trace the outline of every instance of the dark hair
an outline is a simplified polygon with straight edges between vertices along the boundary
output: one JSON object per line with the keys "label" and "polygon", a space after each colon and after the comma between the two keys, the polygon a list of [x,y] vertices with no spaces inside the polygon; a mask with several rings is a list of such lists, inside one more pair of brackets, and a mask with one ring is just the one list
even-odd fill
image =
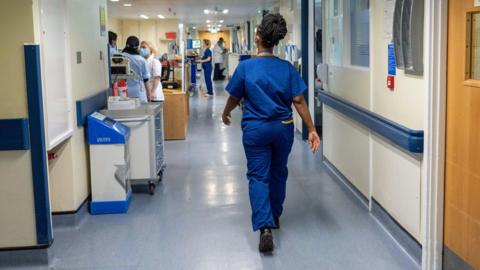
{"label": "dark hair", "polygon": [[257,33],[261,39],[262,45],[267,48],[271,48],[278,45],[279,41],[283,39],[286,35],[288,31],[287,28],[286,22],[282,15],[278,14],[266,14],[263,18],[260,26],[257,27]]}
{"label": "dark hair", "polygon": [[140,43],[139,39],[135,36],[129,36],[126,41],[126,45],[123,51],[124,52],[129,54],[133,54],[137,55],[139,54],[138,50]]}
{"label": "dark hair", "polygon": [[117,40],[117,34],[111,31],[108,31],[108,34],[109,44],[112,44],[112,42]]}

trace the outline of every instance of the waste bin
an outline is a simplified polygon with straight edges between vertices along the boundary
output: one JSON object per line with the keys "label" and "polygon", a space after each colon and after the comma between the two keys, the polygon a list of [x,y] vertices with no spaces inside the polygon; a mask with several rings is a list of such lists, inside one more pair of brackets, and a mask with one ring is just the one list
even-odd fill
{"label": "waste bin", "polygon": [[131,199],[131,189],[129,181],[130,177],[130,164],[129,149],[130,129],[124,125],[99,113],[93,113],[87,118],[88,128],[88,138],[90,154],[91,184],[92,196],[90,204],[90,213],[94,215],[103,214],[127,213]]}

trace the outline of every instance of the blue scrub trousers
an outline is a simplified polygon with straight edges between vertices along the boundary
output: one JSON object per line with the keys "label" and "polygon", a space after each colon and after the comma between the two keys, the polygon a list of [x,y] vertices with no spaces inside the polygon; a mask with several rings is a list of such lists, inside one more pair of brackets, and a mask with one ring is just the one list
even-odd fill
{"label": "blue scrub trousers", "polygon": [[209,65],[205,65],[203,66],[204,76],[205,81],[207,89],[207,93],[212,95],[213,93],[212,76],[212,66],[211,64]]}
{"label": "blue scrub trousers", "polygon": [[270,122],[261,122],[244,124],[243,133],[243,142],[247,160],[250,202],[252,210],[252,223],[254,232],[265,227],[274,228],[276,225],[273,219],[281,216],[286,193],[286,183],[288,175],[287,161],[293,145],[294,129],[293,124],[284,124],[280,121],[274,121]]}

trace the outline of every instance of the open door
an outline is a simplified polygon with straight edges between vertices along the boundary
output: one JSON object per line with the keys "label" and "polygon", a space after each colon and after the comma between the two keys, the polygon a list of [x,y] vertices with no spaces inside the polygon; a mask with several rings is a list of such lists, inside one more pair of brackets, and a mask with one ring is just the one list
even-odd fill
{"label": "open door", "polygon": [[445,197],[445,213],[444,236],[445,249],[444,254],[444,269],[480,269],[480,7],[474,7],[474,0],[455,0],[449,2],[448,29],[447,106]]}

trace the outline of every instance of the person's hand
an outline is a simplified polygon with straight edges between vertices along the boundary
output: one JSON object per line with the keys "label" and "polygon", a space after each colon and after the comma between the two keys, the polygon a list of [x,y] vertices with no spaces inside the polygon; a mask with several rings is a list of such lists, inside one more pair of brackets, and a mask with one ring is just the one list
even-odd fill
{"label": "person's hand", "polygon": [[149,97],[149,101],[154,101],[155,97],[152,93]]}
{"label": "person's hand", "polygon": [[310,131],[308,137],[308,142],[313,153],[317,152],[320,146],[320,138],[317,132],[315,131]]}
{"label": "person's hand", "polygon": [[229,112],[228,114],[224,113],[222,115],[222,120],[225,125],[229,126],[231,123],[231,115]]}

